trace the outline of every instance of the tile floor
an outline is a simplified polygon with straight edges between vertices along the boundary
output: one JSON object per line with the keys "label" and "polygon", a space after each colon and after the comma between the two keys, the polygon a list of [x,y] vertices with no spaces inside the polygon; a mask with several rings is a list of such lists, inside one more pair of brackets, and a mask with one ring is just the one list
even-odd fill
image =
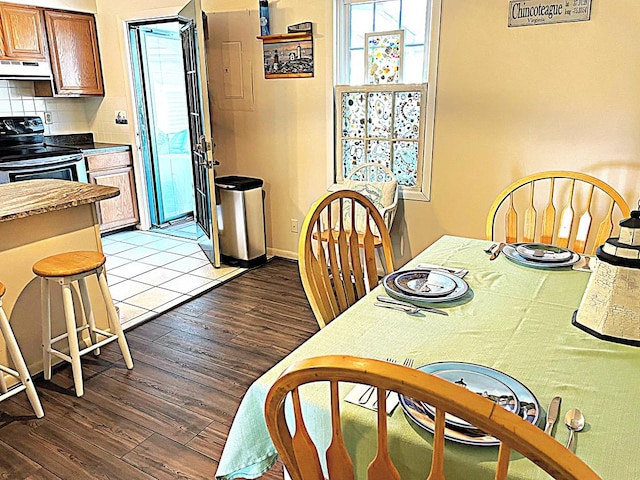
{"label": "tile floor", "polygon": [[102,239],[104,252],[107,257],[106,265],[109,285],[114,302],[119,309],[122,325],[126,329],[152,318],[165,311],[246,271],[244,268],[225,266],[217,269],[212,266],[196,242],[188,239],[152,232],[133,230],[106,235]]}

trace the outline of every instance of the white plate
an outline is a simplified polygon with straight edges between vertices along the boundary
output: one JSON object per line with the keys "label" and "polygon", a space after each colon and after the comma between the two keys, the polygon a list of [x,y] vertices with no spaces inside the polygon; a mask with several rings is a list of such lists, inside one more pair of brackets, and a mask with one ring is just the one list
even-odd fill
{"label": "white plate", "polygon": [[[520,409],[519,401],[513,391],[501,381],[489,375],[464,368],[460,369],[441,370],[433,373],[433,375],[451,382],[460,385],[477,394],[493,401],[512,413],[517,413]],[[477,430],[477,428],[467,421],[446,412],[445,421],[450,427]],[[435,416],[435,410],[430,404],[423,404],[432,417]]]}
{"label": "white plate", "polygon": [[409,272],[425,272],[429,269],[421,269],[419,270],[410,270],[393,272],[384,277],[382,282],[386,291],[391,297],[418,305],[430,303],[441,303],[456,300],[465,295],[469,289],[467,282],[461,278],[438,269],[439,274],[449,276],[455,283],[455,289],[450,293],[446,295],[438,297],[425,297],[407,294],[398,288],[395,283],[395,278],[400,275]]}
{"label": "white plate", "polygon": [[[480,373],[490,376],[503,383],[515,394],[520,406],[519,415],[532,424],[537,426],[541,416],[541,407],[534,394],[524,385],[512,377],[500,371],[481,365],[463,362],[436,362],[417,368],[431,374],[447,370],[462,370]],[[492,436],[483,433],[478,430],[456,430],[445,426],[445,438],[452,441],[465,444],[479,446],[496,446],[500,444],[499,440]],[[432,418],[422,402],[417,402],[411,398],[400,394],[400,404],[407,416],[419,426],[433,434],[435,425]]]}
{"label": "white plate", "polygon": [[569,260],[561,262],[544,262],[529,260],[521,255],[516,249],[521,244],[514,244],[510,245],[505,245],[502,251],[506,258],[515,263],[525,266],[542,269],[553,269],[570,267],[580,259],[580,255],[572,252],[572,256]]}
{"label": "white plate", "polygon": [[450,274],[441,271],[423,270],[413,270],[402,272],[394,278],[394,285],[405,294],[423,297],[439,297],[447,295],[454,291],[457,285]]}
{"label": "white plate", "polygon": [[515,246],[517,253],[528,260],[540,262],[566,262],[572,258],[573,252],[564,248],[541,243],[522,243]]}

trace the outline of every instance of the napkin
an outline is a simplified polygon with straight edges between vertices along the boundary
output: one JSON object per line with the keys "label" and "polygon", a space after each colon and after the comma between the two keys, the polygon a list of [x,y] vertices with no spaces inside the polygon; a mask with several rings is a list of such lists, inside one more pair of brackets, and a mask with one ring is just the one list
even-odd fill
{"label": "napkin", "polygon": [[[374,389],[370,396],[367,392],[371,385],[357,384],[349,393],[345,398],[345,401],[377,412],[377,389]],[[386,403],[387,416],[391,414],[399,402],[399,395],[395,392],[388,392]],[[366,400],[366,403],[361,403],[361,400]]]}
{"label": "napkin", "polygon": [[463,278],[469,271],[464,269],[458,268],[454,268],[437,265],[422,263],[415,266],[416,269],[422,269],[441,270],[447,272],[460,278]]}
{"label": "napkin", "polygon": [[597,259],[596,257],[591,257],[589,261],[585,260],[590,257],[581,256],[580,260],[577,261],[572,267],[573,270],[581,271],[586,272],[592,272],[595,266]]}

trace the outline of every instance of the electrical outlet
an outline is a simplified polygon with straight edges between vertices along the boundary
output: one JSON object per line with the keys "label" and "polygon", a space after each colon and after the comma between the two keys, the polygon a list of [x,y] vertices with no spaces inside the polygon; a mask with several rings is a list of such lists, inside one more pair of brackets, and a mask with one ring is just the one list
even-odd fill
{"label": "electrical outlet", "polygon": [[298,220],[296,219],[291,219],[290,229],[291,233],[298,233],[299,231],[299,227]]}
{"label": "electrical outlet", "polygon": [[53,117],[51,112],[44,112],[44,123],[47,124],[53,124]]}

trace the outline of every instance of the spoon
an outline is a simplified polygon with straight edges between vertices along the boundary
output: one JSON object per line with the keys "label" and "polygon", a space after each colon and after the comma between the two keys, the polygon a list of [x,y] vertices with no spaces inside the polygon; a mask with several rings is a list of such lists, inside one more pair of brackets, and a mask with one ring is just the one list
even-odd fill
{"label": "spoon", "polygon": [[581,411],[577,408],[573,408],[568,411],[565,417],[565,424],[570,431],[569,438],[567,444],[567,448],[573,452],[575,452],[575,445],[574,447],[575,439],[575,433],[581,431],[584,427],[585,420],[583,415]]}

